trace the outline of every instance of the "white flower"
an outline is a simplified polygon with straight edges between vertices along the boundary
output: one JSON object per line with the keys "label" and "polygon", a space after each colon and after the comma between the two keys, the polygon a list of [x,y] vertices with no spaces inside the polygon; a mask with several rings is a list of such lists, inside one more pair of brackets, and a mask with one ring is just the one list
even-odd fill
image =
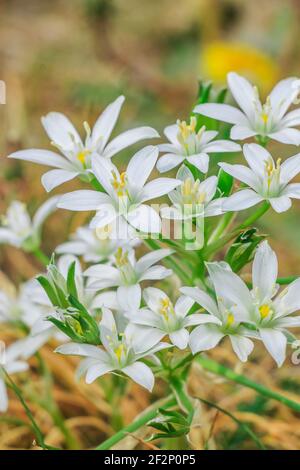
{"label": "white flower", "polygon": [[252,319],[259,332],[259,336],[266,348],[278,365],[281,366],[285,359],[287,340],[287,333],[286,328],[295,327],[300,327],[300,316],[289,316],[293,313],[300,309],[300,278],[294,281],[284,289],[274,298],[278,290],[276,283],[278,271],[278,264],[276,254],[270,247],[267,241],[263,241],[259,246],[255,255],[252,271],[252,281],[253,287],[252,294],[255,308],[253,309]]}
{"label": "white flower", "polygon": [[160,213],[163,218],[183,220],[189,218],[203,216],[205,217],[218,215],[222,214],[222,205],[225,199],[226,198],[221,198],[213,199],[216,193],[218,180],[216,176],[212,176],[201,182],[197,179],[195,182],[192,172],[183,164],[177,172],[176,178],[182,182],[182,184],[169,193],[168,196],[173,203],[173,207],[163,207]]}
{"label": "white flower", "polygon": [[155,265],[162,259],[172,254],[172,250],[168,249],[160,249],[146,254],[136,261],[133,250],[132,252],[123,251],[120,247],[115,257],[115,266],[100,264],[91,266],[84,272],[85,276],[88,276],[87,287],[92,290],[100,290],[113,287],[123,287],[122,291],[125,298],[133,294],[129,286],[138,286],[142,281],[149,280],[160,280],[172,275],[172,270],[166,268],[160,265]]}
{"label": "white flower", "polygon": [[49,199],[39,207],[32,219],[31,218],[26,208],[26,205],[19,201],[13,201],[10,205],[5,216],[1,218],[2,225],[0,228],[0,243],[5,243],[20,248],[31,251],[38,247],[40,243],[41,228],[45,220],[56,208],[59,197],[56,196]]}
{"label": "white flower", "polygon": [[[147,344],[149,346],[150,337],[154,344],[168,334],[171,343],[180,349],[185,349],[188,343],[189,333],[187,328],[194,325],[198,325],[206,321],[206,316],[201,314],[188,314],[195,301],[190,297],[180,296],[174,306],[170,299],[161,289],[150,287],[144,290],[144,298],[148,308],[144,308],[137,312],[133,312],[130,316],[131,322],[135,325],[134,330],[137,338],[144,338],[146,335],[148,339]],[[145,346],[143,339],[138,344],[138,351],[143,351]]]}
{"label": "white flower", "polygon": [[21,341],[17,341],[6,348],[6,350],[1,352],[0,369],[0,412],[6,412],[8,408],[8,398],[5,381],[5,375],[1,369],[2,367],[6,372],[8,374],[13,374],[21,372],[28,370],[28,364],[20,359],[23,349],[23,340],[19,340]]}
{"label": "white flower", "polygon": [[170,142],[169,144],[160,144],[159,148],[161,152],[168,152],[158,160],[157,168],[161,173],[166,172],[176,167],[185,161],[196,167],[203,173],[207,173],[209,165],[209,153],[222,152],[235,152],[240,150],[240,146],[236,143],[225,140],[220,140],[212,141],[217,136],[218,132],[214,131],[206,131],[205,125],[197,132],[196,127],[197,121],[195,117],[191,117],[189,125],[184,121],[177,121],[177,124],[172,125],[165,128],[164,133]]}
{"label": "white flower", "polygon": [[124,234],[124,238],[118,238],[119,233],[113,223],[102,228],[94,230],[88,227],[80,227],[77,229],[75,234],[71,235],[70,240],[58,246],[55,250],[57,254],[71,254],[79,256],[83,256],[83,261],[95,263],[105,261],[112,262],[115,254],[119,247],[125,249],[129,249],[138,245],[141,241],[136,236],[134,229],[127,239],[127,234]]}
{"label": "white flower", "polygon": [[300,183],[289,183],[300,171],[300,153],[289,158],[281,164],[281,159],[278,159],[276,164],[268,151],[262,147],[256,144],[246,144],[243,148],[244,155],[248,163],[250,168],[242,165],[233,165],[225,163],[218,164],[228,173],[244,183],[251,189],[242,189],[234,194],[227,198],[223,204],[223,211],[236,211],[245,209],[251,207],[264,200],[269,201],[274,210],[279,213],[288,210],[291,206],[291,198],[300,199]]}
{"label": "white flower", "polygon": [[154,167],[158,157],[158,149],[152,146],[148,146],[138,152],[131,158],[126,171],[120,174],[116,168],[106,164],[106,160],[100,161],[96,158],[92,158],[92,170],[95,176],[104,189],[106,193],[90,190],[81,190],[72,192],[62,196],[58,204],[58,207],[70,210],[78,211],[95,210],[97,213],[90,223],[92,228],[100,228],[114,222],[118,219],[118,223],[128,223],[136,229],[148,233],[158,233],[161,229],[161,221],[159,216],[155,210],[148,205],[144,204],[147,201],[164,195],[168,193],[182,182],[172,178],[158,178],[146,183]]}
{"label": "white flower", "polygon": [[152,371],[147,365],[140,361],[143,357],[152,355],[156,352],[170,346],[165,343],[159,343],[155,346],[140,354],[135,352],[135,339],[131,331],[131,325],[128,326],[123,333],[119,334],[111,310],[103,308],[103,316],[100,325],[100,336],[104,349],[92,345],[88,345],[73,343],[68,343],[57,348],[56,351],[63,354],[76,355],[85,357],[78,368],[77,377],[86,374],[86,382],[91,383],[99,377],[107,373],[120,371],[142,386],[151,391],[154,385],[154,376]]}
{"label": "white flower", "polygon": [[191,332],[189,342],[191,349],[194,354],[199,351],[205,351],[214,348],[225,336],[229,337],[234,351],[241,361],[245,362],[253,349],[253,343],[249,338],[245,337],[251,334],[243,325],[244,322],[250,322],[251,318],[250,314],[252,310],[252,299],[249,290],[240,278],[230,270],[229,266],[224,267],[222,263],[207,263],[210,278],[213,284],[216,295],[216,300],[205,292],[196,287],[183,287],[179,290],[185,295],[189,296],[208,312],[203,314],[203,324],[198,326]]}
{"label": "white flower", "polygon": [[159,137],[159,134],[153,129],[149,127],[143,127],[135,128],[124,132],[107,143],[115,125],[125,98],[121,96],[108,106],[98,118],[92,130],[87,123],[83,123],[87,134],[84,143],[77,131],[67,117],[61,113],[53,112],[42,118],[42,124],[53,145],[58,148],[62,155],[48,150],[34,149],[18,151],[10,155],[9,157],[49,166],[56,168],[44,174],[42,178],[42,183],[47,191],[50,191],[61,184],[74,178],[79,175],[88,178],[91,165],[91,155],[95,153],[100,157],[104,158],[108,160],[120,151],[137,142],[144,139]]}
{"label": "white flower", "polygon": [[270,138],[283,143],[296,145],[300,145],[300,131],[292,127],[300,125],[300,108],[287,113],[289,108],[297,99],[300,88],[300,80],[294,77],[288,78],[281,81],[276,85],[267,98],[265,104],[262,105],[258,93],[257,88],[252,86],[246,79],[232,72],[228,74],[228,86],[241,111],[234,107],[226,104],[206,103],[195,106],[194,112],[219,120],[234,124],[231,130],[230,138],[235,139],[246,139],[253,136],[261,136],[263,139]]}

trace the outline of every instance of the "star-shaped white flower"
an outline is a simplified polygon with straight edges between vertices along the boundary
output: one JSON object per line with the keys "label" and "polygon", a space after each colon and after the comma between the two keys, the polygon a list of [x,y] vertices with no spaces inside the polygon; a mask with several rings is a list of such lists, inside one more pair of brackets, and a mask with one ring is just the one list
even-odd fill
{"label": "star-shaped white flower", "polygon": [[164,258],[172,254],[172,250],[168,249],[159,249],[146,254],[136,261],[134,252],[123,251],[120,247],[115,257],[115,266],[100,264],[90,266],[84,273],[88,278],[87,287],[92,290],[100,290],[113,287],[123,287],[123,297],[131,295],[130,287],[139,285],[142,281],[149,280],[159,280],[164,279],[172,274],[172,270],[156,264]]}
{"label": "star-shaped white flower", "polygon": [[296,327],[300,327],[300,316],[290,316],[295,312],[300,310],[300,279],[295,280],[278,294],[277,294],[279,286],[276,283],[278,272],[278,261],[275,253],[270,247],[266,240],[258,246],[253,263],[252,274],[252,282],[253,286],[252,293],[254,304],[252,319],[257,328],[259,333],[259,337],[263,342],[267,350],[274,359],[279,367],[283,364],[286,354],[287,339],[288,335],[287,328]]}
{"label": "star-shaped white flower", "polygon": [[187,315],[195,301],[190,297],[180,296],[174,306],[170,299],[161,289],[150,287],[145,289],[143,294],[147,307],[142,309],[138,312],[133,312],[130,316],[130,320],[133,324],[133,330],[139,340],[137,346],[139,351],[144,351],[144,337],[148,337],[147,346],[151,337],[154,344],[162,339],[163,337],[168,336],[172,344],[180,349],[184,349],[188,346],[189,334],[188,327],[201,324],[211,320],[210,316],[195,313]]}
{"label": "star-shaped white flower", "polygon": [[263,139],[269,138],[283,143],[296,145],[300,145],[300,131],[293,127],[300,125],[300,108],[296,109],[287,113],[290,106],[296,102],[300,89],[300,80],[295,77],[288,78],[281,81],[276,85],[267,98],[265,104],[262,104],[259,98],[257,88],[252,86],[246,79],[233,72],[228,74],[228,86],[234,98],[241,110],[226,104],[208,103],[197,105],[193,112],[212,118],[234,124],[231,130],[230,137],[235,140],[238,139],[243,140],[253,136],[258,136]]}
{"label": "star-shaped white flower", "polygon": [[26,250],[31,251],[38,247],[40,243],[40,238],[42,226],[45,220],[56,208],[59,197],[56,196],[49,199],[39,207],[32,219],[28,212],[25,204],[19,201],[13,201],[8,208],[6,215],[1,217],[0,238],[0,244],[8,244]]}
{"label": "star-shaped white flower", "polygon": [[217,190],[218,177],[214,176],[209,177],[201,182],[197,179],[196,181],[191,171],[183,164],[177,172],[176,178],[182,182],[180,186],[176,188],[167,195],[173,204],[171,207],[163,207],[160,211],[162,218],[182,220],[200,216],[208,217],[222,214],[222,205],[226,198],[221,198],[213,199]]}
{"label": "star-shaped white flower", "polygon": [[135,344],[136,339],[132,333],[130,324],[123,332],[119,333],[112,313],[109,309],[103,308],[103,316],[99,326],[100,330],[100,336],[103,348],[90,345],[74,343],[68,343],[57,348],[56,351],[62,354],[75,355],[86,357],[79,366],[77,373],[79,377],[86,373],[86,383],[91,383],[100,376],[110,372],[121,372],[128,376],[134,381],[147,389],[151,392],[154,385],[154,376],[150,367],[143,363],[141,359],[147,356],[151,356],[156,352],[169,347],[167,343],[158,343],[153,347],[142,353],[136,353]]}
{"label": "star-shaped white flower", "polygon": [[72,254],[78,256],[82,256],[84,261],[92,263],[103,262],[112,262],[117,251],[120,247],[127,250],[136,246],[141,242],[136,236],[135,230],[132,230],[132,237],[128,238],[124,233],[124,238],[118,238],[117,228],[114,224],[110,224],[102,228],[94,230],[86,226],[78,228],[75,234],[71,235],[70,240],[58,246],[55,250],[57,254]]}
{"label": "star-shaped white flower", "polygon": [[217,136],[218,132],[214,131],[206,131],[204,125],[198,132],[196,129],[197,122],[195,117],[192,117],[189,125],[184,121],[177,121],[177,124],[172,125],[165,128],[164,133],[171,143],[158,145],[161,152],[167,152],[158,161],[157,168],[161,173],[166,172],[176,167],[186,161],[204,173],[207,173],[209,165],[209,154],[219,152],[235,152],[240,150],[240,146],[236,143],[225,140],[213,140]]}
{"label": "star-shaped white flower", "polygon": [[50,191],[61,184],[79,176],[89,179],[90,175],[91,161],[91,157],[94,153],[100,158],[104,158],[108,160],[122,150],[142,140],[159,137],[159,135],[152,127],[139,127],[124,132],[108,142],[117,120],[125,97],[121,96],[108,106],[98,118],[92,130],[85,121],[84,125],[86,132],[86,138],[84,142],[75,128],[68,118],[63,114],[55,112],[51,112],[46,116],[42,118],[42,124],[53,145],[58,148],[62,155],[52,151],[37,149],[32,149],[19,151],[12,153],[9,157],[49,166],[54,168],[43,175],[42,179],[42,183],[47,191]]}
{"label": "star-shaped white flower", "polygon": [[146,183],[156,163],[158,156],[158,149],[153,146],[148,146],[138,152],[131,158],[126,171],[120,174],[115,166],[107,165],[106,160],[101,160],[92,157],[92,169],[93,173],[105,191],[81,190],[68,193],[60,198],[58,207],[70,210],[79,211],[94,210],[98,212],[89,225],[93,228],[100,228],[115,222],[122,228],[122,224],[128,224],[140,231],[148,233],[159,233],[161,229],[161,220],[154,208],[144,202],[160,197],[168,193],[182,182],[173,178],[158,178]]}
{"label": "star-shaped white flower", "polygon": [[223,263],[207,263],[210,278],[213,284],[216,298],[212,297],[204,291],[196,287],[183,287],[179,290],[185,295],[190,297],[209,313],[203,313],[203,324],[199,325],[191,332],[189,342],[190,347],[193,353],[209,350],[217,346],[220,341],[227,335],[231,342],[232,348],[241,361],[245,362],[252,351],[254,346],[252,341],[248,337],[251,332],[244,327],[243,323],[250,322],[251,318],[252,300],[249,290],[240,278],[230,270],[229,266],[224,267]]}
{"label": "star-shaped white flower", "polygon": [[275,163],[269,152],[264,148],[256,144],[245,144],[243,148],[243,152],[250,168],[242,165],[235,165],[224,163],[219,164],[224,171],[233,176],[247,185],[250,189],[242,189],[227,198],[222,205],[224,211],[237,211],[249,208],[264,200],[269,201],[274,210],[279,213],[288,210],[291,206],[291,198],[300,199],[300,183],[289,183],[300,171],[300,153],[289,158],[282,163],[280,158]]}

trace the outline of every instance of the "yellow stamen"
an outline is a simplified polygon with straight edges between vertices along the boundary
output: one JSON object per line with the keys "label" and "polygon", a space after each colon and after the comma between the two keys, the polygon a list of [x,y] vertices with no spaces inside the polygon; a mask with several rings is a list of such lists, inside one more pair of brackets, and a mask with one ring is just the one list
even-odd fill
{"label": "yellow stamen", "polygon": [[270,314],[271,310],[270,306],[266,304],[264,304],[259,307],[259,311],[262,319],[264,319]]}
{"label": "yellow stamen", "polygon": [[115,258],[117,267],[121,267],[127,265],[129,262],[128,257],[128,253],[126,250],[124,253],[122,247],[119,247],[115,255]]}
{"label": "yellow stamen", "polygon": [[169,314],[169,313],[174,314],[173,304],[172,303],[168,297],[167,297],[160,299],[161,307],[159,311],[164,317],[167,321]]}
{"label": "yellow stamen", "polygon": [[90,151],[86,149],[84,149],[80,151],[77,154],[77,158],[83,165],[85,162],[86,157],[90,154]]}
{"label": "yellow stamen", "polygon": [[235,318],[234,320],[234,315],[231,313],[230,312],[227,316],[227,320],[226,325],[227,328],[231,327],[234,322]]}
{"label": "yellow stamen", "polygon": [[112,184],[117,193],[118,197],[119,197],[123,196],[126,188],[126,172],[123,172],[120,174],[120,178],[118,179],[117,175],[114,170],[113,172],[112,170],[113,181],[112,179]]}
{"label": "yellow stamen", "polygon": [[119,363],[121,360],[122,354],[124,351],[124,344],[121,343],[114,351],[118,361]]}

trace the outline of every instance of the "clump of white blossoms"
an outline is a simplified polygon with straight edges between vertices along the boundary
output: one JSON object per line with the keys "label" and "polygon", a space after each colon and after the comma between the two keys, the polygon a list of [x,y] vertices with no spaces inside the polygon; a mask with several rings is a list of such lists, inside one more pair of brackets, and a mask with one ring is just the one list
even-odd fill
{"label": "clump of white blossoms", "polygon": [[[187,435],[191,427],[196,407],[185,386],[193,361],[211,372],[245,384],[249,382],[206,356],[214,348],[231,346],[238,361],[252,360],[251,354],[257,342],[261,341],[278,366],[282,365],[295,338],[290,329],[300,326],[300,276],[279,277],[277,257],[255,223],[272,207],[278,214],[291,208],[291,199],[300,199],[300,183],[292,182],[300,170],[300,154],[278,158],[276,146],[272,150],[272,157],[266,147],[270,138],[285,143],[300,144],[300,113],[298,109],[287,111],[298,100],[300,79],[290,78],[277,84],[263,106],[256,90],[243,78],[232,72],[228,77],[229,87],[241,110],[224,103],[225,93],[218,94],[214,104],[210,86],[200,85],[195,109],[187,119],[165,129],[169,143],[147,146],[134,153],[127,163],[123,160],[120,168],[110,161],[112,156],[142,139],[158,137],[158,133],[150,127],[135,128],[109,141],[124,98],[120,97],[106,108],[92,129],[85,123],[87,138],[83,141],[69,120],[63,114],[51,113],[42,120],[47,133],[62,155],[44,150],[17,151],[11,157],[51,166],[55,168],[43,176],[43,184],[48,191],[78,175],[85,188],[50,198],[31,219],[22,204],[13,202],[0,229],[0,243],[13,245],[38,258],[45,266],[45,274],[39,274],[11,295],[0,290],[0,323],[16,330],[16,338],[22,338],[7,348],[8,360],[0,371],[0,409],[7,409],[6,374],[28,369],[23,359],[35,354],[50,338],[60,342],[57,353],[82,357],[76,376],[84,376],[87,383],[97,382],[116,415],[120,412],[119,402],[127,391],[124,385],[129,378],[151,392],[158,377],[157,397],[170,395],[170,400],[155,402],[138,423],[149,424],[157,410],[156,424],[163,438]],[[83,226],[53,249],[55,256],[41,252],[41,224],[55,208],[88,213]],[[228,139],[228,126],[220,126],[206,117],[232,123],[231,140],[255,137],[259,143],[238,144]],[[178,168],[171,177],[157,177],[157,170],[162,173]],[[245,282],[252,261],[252,281]],[[222,151],[224,159],[230,152],[230,162],[218,159]],[[279,397],[264,387],[264,395]],[[290,404],[291,400],[282,397],[281,401]],[[184,228],[179,237],[178,225]],[[239,163],[245,158],[249,166]],[[251,209],[245,217],[241,211]],[[233,179],[240,181],[238,190]],[[108,448],[107,440],[101,448]],[[180,410],[169,410],[169,405]],[[292,409],[300,407],[293,402]]]}
{"label": "clump of white blossoms", "polygon": [[12,153],[9,157],[49,166],[56,168],[44,174],[42,178],[42,182],[47,192],[50,191],[61,184],[79,176],[90,179],[91,157],[94,153],[99,158],[104,158],[109,161],[116,154],[127,147],[145,139],[156,138],[160,136],[152,127],[141,127],[132,129],[121,134],[108,142],[119,115],[123,103],[125,98],[121,96],[108,106],[98,118],[92,130],[90,128],[87,122],[83,122],[86,133],[86,140],[83,142],[79,134],[71,122],[65,115],[57,112],[52,112],[42,118],[42,124],[53,145],[60,151],[62,155],[49,150],[35,149],[23,150]]}
{"label": "clump of white blossoms", "polygon": [[216,131],[207,131],[204,125],[197,131],[197,118],[192,116],[188,125],[185,121],[179,121],[175,124],[165,128],[164,133],[171,143],[159,145],[159,150],[165,154],[158,159],[157,168],[161,173],[169,171],[182,163],[186,162],[194,166],[203,173],[207,173],[209,166],[209,154],[213,153],[236,152],[240,150],[240,146],[236,143],[225,140],[214,140],[219,133]]}
{"label": "clump of white blossoms", "polygon": [[263,139],[272,139],[287,144],[300,145],[300,131],[294,127],[300,125],[300,109],[287,112],[291,105],[298,102],[298,97],[300,90],[300,79],[293,77],[282,80],[276,85],[267,98],[264,105],[260,101],[257,88],[253,86],[244,78],[235,73],[228,73],[228,86],[232,95],[239,106],[241,110],[226,104],[208,103],[197,105],[193,112],[212,118],[234,124],[231,130],[230,137],[234,140],[238,139],[243,140],[253,136],[257,136]]}

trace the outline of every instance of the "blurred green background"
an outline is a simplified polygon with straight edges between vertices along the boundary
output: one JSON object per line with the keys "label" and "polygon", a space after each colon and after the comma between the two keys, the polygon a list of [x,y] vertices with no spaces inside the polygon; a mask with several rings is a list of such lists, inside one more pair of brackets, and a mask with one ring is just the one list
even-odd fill
{"label": "blurred green background", "polygon": [[[300,15],[300,1],[290,0],[188,0],[177,2],[170,0],[51,0],[1,0],[0,55],[1,77],[7,84],[7,104],[0,107],[1,121],[0,213],[5,211],[9,202],[15,198],[26,201],[33,210],[47,197],[40,183],[40,176],[46,169],[40,166],[6,160],[6,155],[16,149],[32,147],[51,148],[40,122],[40,117],[52,110],[63,112],[69,116],[79,129],[83,130],[82,124],[85,119],[92,124],[106,105],[120,94],[125,94],[127,99],[115,132],[143,124],[152,125],[161,133],[165,125],[187,117],[194,103],[200,78],[213,80],[218,87],[224,85],[228,70],[235,70],[253,80],[265,95],[280,77],[299,74],[300,45],[298,34]],[[300,272],[300,245],[298,224],[300,209],[296,201],[293,211],[265,218],[263,229],[270,232],[284,260],[281,274]],[[68,231],[83,221],[81,214],[59,213],[54,215],[46,227],[51,236],[46,237],[45,249],[49,251],[66,236]],[[14,278],[16,274],[16,264],[22,259],[25,263],[20,272],[25,276],[31,273],[22,254],[11,248],[1,249],[0,260],[3,269]],[[291,155],[297,151],[291,147],[282,148],[278,145],[271,150],[276,154]],[[77,183],[71,183],[59,188],[60,192],[76,187]],[[129,157],[131,150],[124,157]]]}

